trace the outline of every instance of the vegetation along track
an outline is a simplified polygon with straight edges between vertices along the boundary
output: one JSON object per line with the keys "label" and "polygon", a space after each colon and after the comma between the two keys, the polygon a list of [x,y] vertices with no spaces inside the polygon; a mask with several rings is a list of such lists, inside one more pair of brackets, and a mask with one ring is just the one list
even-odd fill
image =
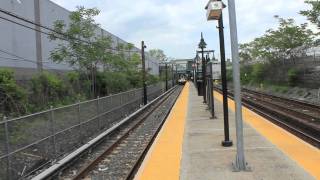
{"label": "vegetation along track", "polygon": [[[242,104],[259,114],[265,117],[272,122],[294,134],[302,139],[316,147],[320,148],[320,106],[309,103],[287,98],[281,97],[276,96],[264,93],[246,89],[242,89]],[[232,98],[233,94],[230,90],[228,96]],[[216,89],[221,92],[218,88]]]}
{"label": "vegetation along track", "polygon": [[132,179],[140,165],[144,157],[164,122],[182,89],[182,86],[176,86],[152,102],[138,113],[127,118],[125,122],[115,128],[111,128],[108,134],[97,143],[94,144],[84,152],[77,155],[70,161],[65,163],[58,168],[44,172],[33,179],[82,179],[88,177],[92,179]]}

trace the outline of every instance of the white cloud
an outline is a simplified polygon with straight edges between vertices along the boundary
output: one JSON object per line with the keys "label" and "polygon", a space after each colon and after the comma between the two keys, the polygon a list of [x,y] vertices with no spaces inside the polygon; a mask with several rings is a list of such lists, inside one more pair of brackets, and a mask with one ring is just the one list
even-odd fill
{"label": "white cloud", "polygon": [[[208,0],[136,0],[135,1],[127,0],[116,1],[112,0],[52,0],[55,2],[71,10],[77,5],[83,5],[87,7],[97,7],[101,10],[101,14],[96,19],[102,26],[105,29],[127,41],[132,42],[138,47],[141,40],[146,41],[149,49],[154,48],[158,48],[162,49],[170,56],[180,58],[190,58],[194,56],[200,37],[200,32],[203,31],[206,40],[209,47],[218,51],[218,32],[216,28],[216,22],[207,22],[205,18],[206,11],[203,9]],[[277,23],[272,15],[279,15],[285,18],[295,18],[298,23],[306,22],[305,18],[297,14],[298,11],[307,7],[302,0],[293,0],[289,1],[285,0],[237,0],[236,3],[238,26],[238,34],[240,42],[247,42],[264,33],[266,29],[276,27]],[[225,19],[225,35],[227,50],[230,50],[229,46],[228,15],[227,10],[224,10]]]}

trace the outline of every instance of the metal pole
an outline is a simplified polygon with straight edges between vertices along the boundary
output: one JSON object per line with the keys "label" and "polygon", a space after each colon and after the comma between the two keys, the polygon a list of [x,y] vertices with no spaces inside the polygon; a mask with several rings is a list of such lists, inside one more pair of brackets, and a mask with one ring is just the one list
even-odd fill
{"label": "metal pole", "polygon": [[209,92],[210,92],[209,89],[209,75],[207,73],[207,66],[208,64],[206,63],[209,63],[209,56],[207,53],[205,60],[205,64],[206,74],[205,72],[206,76],[206,99],[208,106],[209,110],[211,108],[210,106],[210,102],[209,95],[210,97]]}
{"label": "metal pole", "polygon": [[142,65],[142,72],[143,76],[142,74],[143,88],[143,102],[145,106],[147,103],[147,91],[146,78],[145,63],[145,51],[146,45],[145,47],[144,41],[142,41],[141,45],[141,49]]}
{"label": "metal pole", "polygon": [[168,70],[167,63],[165,63],[165,71],[166,69],[165,74],[165,88],[167,92],[168,90]]}
{"label": "metal pole", "polygon": [[97,97],[97,111],[98,125],[98,130],[102,129],[101,128],[101,123],[100,120],[101,122],[100,113],[100,100],[99,102],[100,97],[98,95]]}
{"label": "metal pole", "polygon": [[171,68],[172,72],[172,88],[174,85],[174,68],[172,63],[172,70]]}
{"label": "metal pole", "polygon": [[175,79],[176,83],[177,81],[179,77],[178,78],[178,74],[177,71],[178,73],[177,68],[177,64],[175,64]]}
{"label": "metal pole", "polygon": [[57,157],[56,146],[55,131],[54,117],[54,113],[52,105],[50,108],[50,124],[51,128],[52,142],[54,157],[55,158]]}
{"label": "metal pole", "polygon": [[205,83],[206,79],[205,77],[206,75],[205,71],[206,73],[205,66],[205,61],[206,61],[204,57],[204,48],[201,48],[202,58],[202,81],[203,79],[202,83],[202,87],[203,99],[203,103],[206,103],[206,88],[205,90],[206,86],[205,87],[206,81]]}
{"label": "metal pole", "polygon": [[11,180],[11,161],[10,148],[9,133],[8,122],[6,117],[3,117],[4,124],[5,128],[5,134],[6,142],[5,147],[6,145],[7,162],[7,179],[10,180]]}
{"label": "metal pole", "polygon": [[230,31],[231,47],[232,55],[233,71],[234,93],[234,97],[236,110],[235,114],[236,126],[237,148],[237,152],[236,159],[235,163],[233,163],[234,169],[236,171],[242,171],[249,170],[245,161],[244,151],[243,136],[243,124],[242,115],[241,94],[240,73],[239,62],[239,58],[238,41],[237,32],[236,17],[235,4],[234,0],[228,0],[229,10],[229,17]]}
{"label": "metal pole", "polygon": [[222,142],[222,146],[227,147],[229,147],[233,145],[233,142],[230,140],[229,135],[229,127],[228,108],[228,98],[227,85],[226,70],[225,53],[225,49],[224,36],[223,17],[221,12],[221,16],[219,20],[218,19],[219,28],[218,26],[219,32],[220,46],[221,66],[221,70],[222,86],[223,100],[223,104],[224,124],[224,139]]}
{"label": "metal pole", "polygon": [[211,110],[212,118],[215,118],[214,102],[213,91],[213,78],[212,74],[213,72],[212,67],[212,63],[210,63],[209,66],[210,66],[209,71],[210,69],[210,80],[209,84],[210,90],[210,96],[211,106]]}
{"label": "metal pole", "polygon": [[83,136],[83,132],[82,134],[83,131],[81,121],[81,113],[80,115],[81,112],[80,101],[78,101],[77,110],[77,115],[79,126],[79,137],[82,144],[84,139]]}

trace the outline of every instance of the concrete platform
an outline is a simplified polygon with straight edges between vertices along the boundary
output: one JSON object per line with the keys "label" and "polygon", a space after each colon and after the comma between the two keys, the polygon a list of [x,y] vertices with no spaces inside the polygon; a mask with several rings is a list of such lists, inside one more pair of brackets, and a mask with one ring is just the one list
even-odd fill
{"label": "concrete platform", "polygon": [[[202,103],[202,97],[197,96],[195,87],[190,85],[189,103],[188,112],[183,147],[181,170],[181,179],[186,180],[197,180],[201,179],[205,180],[214,179],[246,180],[255,179],[286,180],[291,179],[304,180],[315,179],[296,163],[279,150],[276,146],[272,144],[265,138],[259,134],[256,130],[245,123],[244,125],[245,149],[245,156],[248,163],[251,168],[251,172],[233,172],[232,164],[236,156],[235,141],[234,146],[226,148],[221,146],[221,142],[224,138],[223,121],[223,115],[222,104],[215,98],[215,107],[217,119],[210,119],[209,111],[206,111],[206,105]],[[235,140],[235,123],[233,111],[229,110],[230,128],[230,132],[231,140]]]}
{"label": "concrete platform", "polygon": [[221,146],[221,142],[224,138],[222,103],[221,94],[215,93],[215,101],[216,119],[210,119],[210,112],[206,110],[207,106],[203,103],[203,97],[199,97],[193,84],[187,83],[173,108],[164,125],[147,155],[135,179],[148,180],[209,180],[213,179],[222,180],[249,180],[253,179],[274,180],[306,180],[320,178],[320,150],[313,147],[247,109],[243,107],[243,116],[245,120],[244,129],[245,154],[246,160],[251,168],[251,172],[234,172],[232,166],[236,156],[235,133],[234,106],[233,101],[229,99],[229,109],[230,131],[231,139],[235,144],[231,147],[226,148]]}

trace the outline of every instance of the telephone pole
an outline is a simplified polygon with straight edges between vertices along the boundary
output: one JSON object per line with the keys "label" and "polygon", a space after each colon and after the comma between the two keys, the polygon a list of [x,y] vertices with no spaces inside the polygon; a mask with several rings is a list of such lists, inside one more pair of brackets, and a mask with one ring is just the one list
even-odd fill
{"label": "telephone pole", "polygon": [[146,78],[145,63],[145,51],[146,45],[145,47],[144,41],[142,41],[141,45],[141,49],[142,65],[142,74],[143,90],[143,102],[145,106],[147,103],[147,89]]}

